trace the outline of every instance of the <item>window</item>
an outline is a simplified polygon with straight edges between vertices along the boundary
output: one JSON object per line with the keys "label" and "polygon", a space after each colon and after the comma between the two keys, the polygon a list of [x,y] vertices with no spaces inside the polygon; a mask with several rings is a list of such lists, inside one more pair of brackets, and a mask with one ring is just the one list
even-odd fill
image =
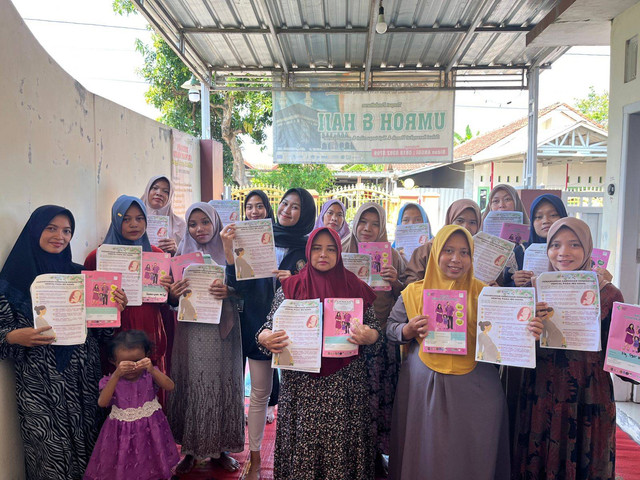
{"label": "window", "polygon": [[603,182],[603,177],[599,177],[599,183],[602,184]]}
{"label": "window", "polygon": [[498,176],[498,182],[501,182],[501,176]]}
{"label": "window", "polygon": [[624,83],[627,83],[636,79],[637,69],[638,43],[638,35],[635,36],[627,40],[625,44],[625,53],[624,76]]}
{"label": "window", "polygon": [[517,184],[519,181],[519,176],[516,176],[515,181]]}
{"label": "window", "polygon": [[588,183],[591,184],[592,182],[592,178],[590,175],[588,178]]}
{"label": "window", "polygon": [[579,184],[581,182],[581,178],[579,175],[577,178],[577,183]]}
{"label": "window", "polygon": [[480,178],[480,182],[483,182],[484,178],[481,174]]}
{"label": "window", "polygon": [[507,180],[506,180],[508,184],[510,181],[510,176],[507,176]]}

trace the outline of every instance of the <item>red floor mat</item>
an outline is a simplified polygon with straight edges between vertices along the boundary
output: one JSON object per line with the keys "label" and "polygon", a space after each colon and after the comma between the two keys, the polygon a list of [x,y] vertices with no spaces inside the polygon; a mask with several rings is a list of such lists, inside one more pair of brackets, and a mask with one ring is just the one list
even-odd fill
{"label": "red floor mat", "polygon": [[626,433],[618,427],[616,429],[616,480],[640,480],[640,446]]}

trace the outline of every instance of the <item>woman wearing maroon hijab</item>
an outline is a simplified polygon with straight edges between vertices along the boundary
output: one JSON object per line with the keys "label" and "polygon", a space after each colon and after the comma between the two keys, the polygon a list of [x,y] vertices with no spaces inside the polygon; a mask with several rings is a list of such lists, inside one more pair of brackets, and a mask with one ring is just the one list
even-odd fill
{"label": "woman wearing maroon hijab", "polygon": [[378,350],[381,344],[380,329],[372,307],[376,295],[367,285],[344,267],[341,256],[342,250],[339,234],[325,227],[314,230],[310,235],[306,247],[308,262],[299,274],[284,280],[274,299],[272,309],[265,324],[256,336],[265,353],[280,353],[289,341],[285,331],[272,332],[273,315],[285,298],[297,300],[335,298],[359,298],[363,300],[365,314],[362,325],[351,327],[350,342],[362,346],[358,355],[346,358],[322,358],[320,374],[283,370],[279,406],[274,467],[274,477],[283,480],[305,479],[314,480],[364,480],[374,478],[374,458],[373,437],[366,371],[363,355],[363,349]]}

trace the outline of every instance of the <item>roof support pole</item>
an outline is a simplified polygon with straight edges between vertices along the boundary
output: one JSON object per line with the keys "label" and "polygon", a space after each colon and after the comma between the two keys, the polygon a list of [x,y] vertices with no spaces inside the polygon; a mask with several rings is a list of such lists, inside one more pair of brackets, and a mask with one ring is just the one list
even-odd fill
{"label": "roof support pole", "polygon": [[210,110],[210,88],[206,83],[202,82],[201,85],[201,129],[201,139],[211,139],[211,133]]}
{"label": "roof support pole", "polygon": [[367,46],[366,50],[365,61],[364,90],[368,91],[371,75],[371,67],[373,51],[373,45],[375,40],[376,30],[375,32],[376,20],[376,7],[378,3],[378,0],[371,0],[369,8],[369,21],[367,38],[366,42]]}
{"label": "roof support pole", "polygon": [[535,66],[529,70],[527,75],[528,79],[529,100],[528,107],[528,144],[526,160],[524,165],[523,180],[523,187],[526,189],[535,189],[537,184],[537,144],[538,122],[539,82],[539,67]]}

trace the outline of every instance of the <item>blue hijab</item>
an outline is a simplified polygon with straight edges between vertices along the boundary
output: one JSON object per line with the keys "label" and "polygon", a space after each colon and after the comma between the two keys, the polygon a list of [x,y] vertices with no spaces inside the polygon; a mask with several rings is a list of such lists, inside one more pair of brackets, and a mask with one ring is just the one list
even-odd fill
{"label": "blue hijab", "polygon": [[145,206],[139,198],[131,196],[121,195],[114,203],[112,207],[111,218],[111,224],[102,244],[119,245],[141,245],[144,252],[152,252],[151,245],[146,232],[139,239],[132,241],[125,238],[122,234],[122,225],[125,213],[133,204],[137,205],[145,216],[145,222],[146,224],[147,215]]}
{"label": "blue hijab", "polygon": [[[420,204],[414,203],[407,203],[402,206],[399,212],[396,225],[402,225],[402,219],[405,209],[411,207],[417,208],[420,212],[424,223],[429,224],[429,239],[433,239],[433,234],[432,234],[430,222],[428,216],[426,212]],[[394,241],[391,247],[396,248],[395,241]]]}
{"label": "blue hijab", "polygon": [[531,205],[530,211],[531,227],[530,231],[529,244],[536,243],[547,243],[547,239],[539,236],[537,234],[533,225],[534,221],[535,212],[540,203],[545,201],[549,203],[553,206],[560,216],[560,218],[564,218],[568,216],[565,206],[560,197],[550,194],[543,194],[534,200]]}

